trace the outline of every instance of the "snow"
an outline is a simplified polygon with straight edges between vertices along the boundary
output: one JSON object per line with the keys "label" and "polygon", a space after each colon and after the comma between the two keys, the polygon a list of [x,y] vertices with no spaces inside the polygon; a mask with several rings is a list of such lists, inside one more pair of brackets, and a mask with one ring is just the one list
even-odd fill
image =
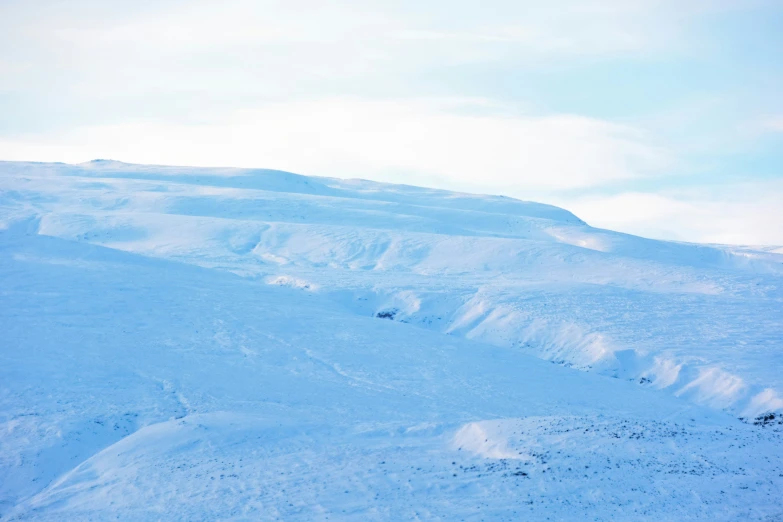
{"label": "snow", "polygon": [[567,211],[542,204],[362,181],[305,177],[277,171],[159,167],[100,161],[79,165],[0,162],[0,442],[0,517],[21,520],[191,520],[586,519],[766,520],[782,515],[783,457],[781,349],[783,345],[783,256],[777,248],[665,243],[592,228]]}

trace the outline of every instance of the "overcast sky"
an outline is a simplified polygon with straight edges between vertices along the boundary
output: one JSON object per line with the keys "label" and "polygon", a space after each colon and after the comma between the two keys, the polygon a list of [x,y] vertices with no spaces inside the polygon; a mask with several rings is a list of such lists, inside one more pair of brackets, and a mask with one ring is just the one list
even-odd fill
{"label": "overcast sky", "polygon": [[67,1],[0,0],[0,159],[77,162],[103,158],[142,163],[276,168],[311,175],[357,177],[519,197],[565,206],[591,224],[657,238],[751,244],[783,244],[783,0],[565,0],[297,1],[199,0]]}

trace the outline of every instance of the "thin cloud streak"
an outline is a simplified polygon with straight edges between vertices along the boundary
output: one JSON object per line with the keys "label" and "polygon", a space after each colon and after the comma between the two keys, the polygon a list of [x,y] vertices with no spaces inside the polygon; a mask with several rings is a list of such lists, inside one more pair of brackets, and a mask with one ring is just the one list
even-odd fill
{"label": "thin cloud streak", "polygon": [[553,202],[566,207],[593,226],[616,230],[621,230],[646,237],[706,243],[783,246],[783,181],[776,181],[728,185],[721,188],[720,193],[701,193],[697,190],[675,193],[651,193],[629,192],[605,196],[566,198],[553,198]]}
{"label": "thin cloud streak", "polygon": [[271,104],[259,110],[239,112],[230,124],[182,126],[145,122],[77,129],[45,140],[52,148],[34,146],[34,142],[16,141],[0,143],[0,156],[8,159],[53,158],[62,154],[72,161],[84,161],[100,155],[131,162],[280,168],[313,175],[363,178],[445,186],[452,189],[512,193],[527,190],[551,190],[601,186],[616,181],[655,175],[671,164],[672,158],[645,141],[642,133],[635,129],[599,120],[571,115],[529,116],[504,116],[482,112],[481,100],[474,104],[451,100],[373,102],[337,99],[317,102]]}

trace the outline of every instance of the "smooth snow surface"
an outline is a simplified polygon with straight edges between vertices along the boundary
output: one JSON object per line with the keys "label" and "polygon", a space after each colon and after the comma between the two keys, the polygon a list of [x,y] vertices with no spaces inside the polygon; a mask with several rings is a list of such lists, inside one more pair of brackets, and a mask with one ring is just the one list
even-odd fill
{"label": "smooth snow surface", "polygon": [[775,248],[707,246],[654,241],[592,228],[567,211],[542,204],[367,182],[305,177],[277,171],[156,167],[97,161],[81,165],[0,162],[0,517],[15,520],[547,520],[776,520],[783,516],[783,444],[779,413],[783,408],[783,255]]}

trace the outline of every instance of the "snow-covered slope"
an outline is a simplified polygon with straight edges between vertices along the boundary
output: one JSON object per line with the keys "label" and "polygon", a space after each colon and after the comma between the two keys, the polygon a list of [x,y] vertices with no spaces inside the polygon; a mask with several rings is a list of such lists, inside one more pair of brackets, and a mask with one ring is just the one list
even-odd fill
{"label": "snow-covered slope", "polygon": [[363,181],[311,178],[277,171],[134,166],[105,160],[80,165],[0,163],[2,219],[7,222],[36,216],[42,234],[233,272],[247,278],[302,287],[328,295],[347,310],[365,316],[393,310],[396,320],[513,349],[552,361],[638,381],[747,418],[782,409],[783,374],[778,370],[783,341],[783,256],[775,251],[654,241],[589,227],[569,212],[550,206],[498,197],[478,196]]}
{"label": "snow-covered slope", "polygon": [[777,498],[783,488],[783,447],[777,416],[745,423],[782,408],[783,256],[772,250],[664,243],[591,228],[564,209],[499,197],[477,196],[367,182],[304,177],[282,172],[137,166],[102,161],[81,165],[0,163],[0,329],[0,516],[26,520],[163,519],[572,519],[765,519],[783,514]]}

